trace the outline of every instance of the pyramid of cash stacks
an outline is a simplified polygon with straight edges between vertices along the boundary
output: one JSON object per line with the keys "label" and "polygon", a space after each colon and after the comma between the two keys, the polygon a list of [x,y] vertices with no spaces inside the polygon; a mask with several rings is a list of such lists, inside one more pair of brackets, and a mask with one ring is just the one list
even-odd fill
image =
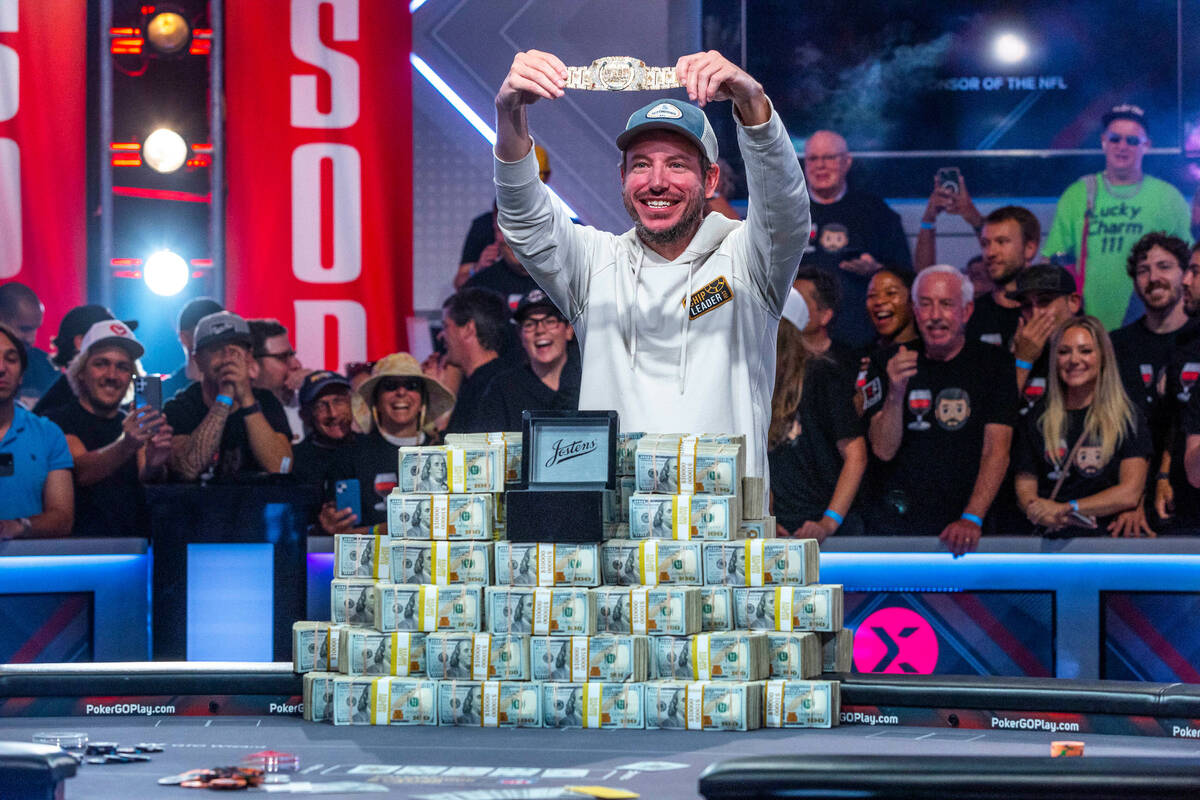
{"label": "pyramid of cash stacks", "polygon": [[839,683],[819,675],[849,670],[852,634],[843,628],[842,586],[818,584],[819,552],[817,540],[775,539],[775,518],[765,515],[763,479],[744,475],[744,437],[731,435],[618,434],[618,490],[606,492],[603,543],[520,543],[506,540],[505,485],[520,479],[520,433],[449,435],[445,446],[400,448],[398,486],[387,499],[388,535],[336,535],[330,622],[296,622],[293,634],[294,666],[303,679],[305,719],[343,725],[458,725],[496,727],[660,728],[744,731],[761,727],[830,727],[839,721]]}

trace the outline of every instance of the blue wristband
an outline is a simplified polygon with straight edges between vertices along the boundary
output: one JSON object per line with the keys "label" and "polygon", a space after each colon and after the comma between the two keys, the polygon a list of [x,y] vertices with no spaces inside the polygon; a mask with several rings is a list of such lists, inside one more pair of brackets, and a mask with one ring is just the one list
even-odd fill
{"label": "blue wristband", "polygon": [[223,394],[219,394],[214,398],[215,402],[223,404],[231,408],[233,404],[233,398]]}
{"label": "blue wristband", "polygon": [[932,231],[936,229],[935,223],[923,221],[920,222],[920,230],[928,230]]}
{"label": "blue wristband", "polygon": [[1019,359],[1015,359],[1015,366],[1020,369],[1031,370],[1034,366],[1032,362],[1027,361]]}
{"label": "blue wristband", "polygon": [[1068,504],[1073,511],[1079,512],[1079,506],[1078,501],[1073,499],[1068,502]]}
{"label": "blue wristband", "polygon": [[836,522],[840,526],[844,521],[844,517],[831,509],[826,509],[823,514],[823,516],[830,518]]}
{"label": "blue wristband", "polygon": [[961,513],[961,519],[971,522],[982,528],[983,519],[979,516],[968,512]]}

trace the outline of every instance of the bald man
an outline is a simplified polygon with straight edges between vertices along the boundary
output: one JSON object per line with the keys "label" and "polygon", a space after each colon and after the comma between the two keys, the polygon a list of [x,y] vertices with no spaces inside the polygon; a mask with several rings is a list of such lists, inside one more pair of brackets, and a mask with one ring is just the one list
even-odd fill
{"label": "bald man", "polygon": [[812,231],[809,247],[804,256],[804,263],[829,271],[837,275],[841,291],[841,302],[829,332],[833,339],[851,347],[866,347],[876,334],[865,310],[867,285],[872,275],[882,266],[912,271],[911,255],[899,216],[877,195],[847,186],[847,177],[853,161],[844,137],[832,131],[821,130],[813,133],[805,143],[804,164],[811,199]]}

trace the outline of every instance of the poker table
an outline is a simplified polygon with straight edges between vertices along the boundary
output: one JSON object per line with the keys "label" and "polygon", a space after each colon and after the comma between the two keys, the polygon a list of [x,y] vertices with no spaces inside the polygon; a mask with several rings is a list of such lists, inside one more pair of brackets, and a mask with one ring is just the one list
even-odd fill
{"label": "poker table", "polygon": [[[29,742],[35,733],[52,730],[84,731],[92,742],[158,743],[164,750],[137,764],[84,764],[65,783],[65,798],[193,796],[156,780],[191,769],[236,764],[245,756],[269,750],[293,754],[300,761],[291,783],[345,789],[325,795],[339,797],[369,789],[395,797],[464,800],[510,797],[549,797],[565,786],[602,786],[635,792],[644,798],[751,797],[1039,797],[1110,797],[1195,797],[1200,789],[1200,686],[1043,679],[862,675],[828,676],[842,679],[842,725],[828,730],[762,730],[747,732],[509,729],[430,727],[341,727],[300,720],[301,682],[286,663],[138,663],[0,667],[0,796],[9,797],[13,772],[5,758],[5,742]],[[1084,758],[1049,759],[1050,742],[1065,739],[1085,742]]]}

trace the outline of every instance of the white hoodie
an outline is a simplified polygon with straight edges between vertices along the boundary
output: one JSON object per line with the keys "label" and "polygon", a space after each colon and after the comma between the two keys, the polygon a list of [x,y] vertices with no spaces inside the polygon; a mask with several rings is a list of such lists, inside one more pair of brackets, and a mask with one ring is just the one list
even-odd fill
{"label": "white hoodie", "polygon": [[744,223],[710,212],[682,255],[670,263],[644,245],[633,229],[619,236],[575,223],[540,181],[533,150],[521,162],[495,162],[499,223],[506,239],[532,276],[574,325],[583,356],[580,408],[617,410],[622,431],[745,434],[747,474],[767,477],[766,443],[775,375],[775,339],[779,320],[810,231],[809,197],[796,153],[777,113],[770,120],[758,126],[737,126],[749,193],[749,210]]}

